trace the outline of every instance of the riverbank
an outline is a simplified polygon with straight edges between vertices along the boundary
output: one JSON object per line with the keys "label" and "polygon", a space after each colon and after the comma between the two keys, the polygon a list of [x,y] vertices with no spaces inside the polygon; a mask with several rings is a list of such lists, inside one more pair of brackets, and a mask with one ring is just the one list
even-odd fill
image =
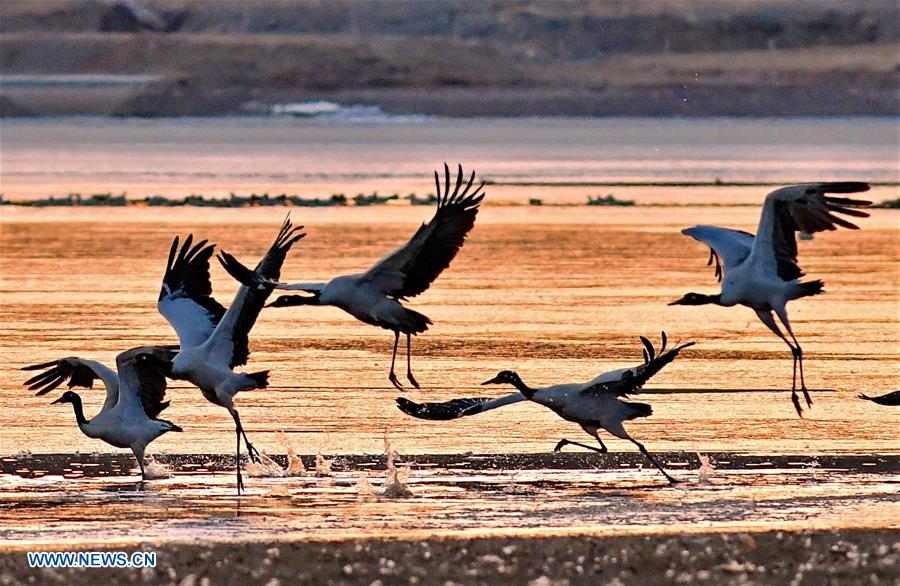
{"label": "riverbank", "polygon": [[711,2],[706,0],[611,2],[540,2],[451,0],[435,3],[375,0],[368,2],[242,2],[239,11],[228,1],[145,0],[141,14],[128,8],[127,3],[56,1],[36,3],[13,0],[5,8],[0,69],[6,80],[0,98],[0,114],[7,116],[82,114],[155,117],[267,114],[318,101],[375,109],[388,115],[491,116],[679,116],[683,117],[894,116],[900,113],[895,95],[898,84],[896,6],[880,0],[859,5],[830,1]]}
{"label": "riverbank", "polygon": [[[895,530],[867,530],[863,531],[730,533],[722,532],[679,535],[646,535],[603,537],[564,536],[536,538],[500,537],[410,540],[282,541],[274,540],[240,543],[214,543],[202,542],[146,544],[138,549],[157,552],[155,569],[30,569],[23,551],[0,553],[0,581],[5,584],[48,582],[123,584],[339,584],[487,584],[506,583],[543,585],[685,583],[734,584],[833,584],[846,583],[893,584],[900,578],[900,534]],[[91,551],[116,551],[116,546],[104,546]]]}

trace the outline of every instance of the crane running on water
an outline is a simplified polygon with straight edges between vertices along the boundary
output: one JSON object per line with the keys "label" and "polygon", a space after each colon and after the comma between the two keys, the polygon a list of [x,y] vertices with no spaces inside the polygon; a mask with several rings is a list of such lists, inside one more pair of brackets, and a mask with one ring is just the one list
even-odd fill
{"label": "crane running on water", "polygon": [[[449,168],[445,163],[443,191],[438,173],[434,172],[438,202],[437,210],[431,221],[422,225],[407,243],[382,259],[364,273],[336,277],[327,283],[268,283],[281,290],[298,290],[312,295],[281,295],[267,307],[286,307],[303,305],[336,306],[365,323],[393,331],[395,335],[389,380],[399,390],[404,391],[395,374],[395,364],[400,334],[406,334],[407,379],[414,387],[420,388],[411,371],[411,336],[426,331],[432,322],[427,316],[403,306],[400,302],[423,293],[450,263],[461,248],[468,233],[472,229],[483,197],[483,182],[472,190],[475,179],[474,170],[465,185],[462,165],[459,166],[455,186],[451,194]],[[233,276],[246,285],[257,283],[262,275],[254,275],[238,266],[226,267]]]}
{"label": "crane running on water", "polygon": [[[246,364],[249,356],[249,333],[273,288],[268,285],[240,286],[227,312],[213,297],[209,271],[209,261],[215,247],[205,240],[193,245],[193,236],[189,235],[179,251],[179,238],[175,238],[171,247],[157,307],[160,312],[176,331],[180,342],[180,350],[172,362],[171,378],[188,381],[197,386],[207,400],[228,410],[234,420],[237,439],[236,461],[238,493],[243,489],[240,456],[241,437],[245,441],[250,458],[255,461],[259,454],[248,440],[233,400],[237,392],[267,388],[269,372],[239,373],[232,369]],[[262,279],[277,281],[283,263],[291,246],[303,237],[302,226],[295,227],[286,218],[276,239],[255,269]],[[218,259],[227,268],[238,261],[223,251]]]}
{"label": "crane running on water", "polygon": [[[774,190],[766,197],[756,235],[733,229],[702,225],[682,230],[686,234],[710,247],[709,265],[715,262],[715,275],[722,284],[720,294],[710,295],[690,292],[668,305],[698,305],[713,304],[728,307],[740,304],[752,308],[765,325],[788,345],[792,352],[794,367],[791,399],[798,414],[802,417],[802,410],[797,392],[797,375],[799,366],[800,384],[808,407],[812,401],[805,383],[803,368],[803,352],[794,334],[787,314],[786,305],[790,300],[817,295],[823,292],[824,281],[799,282],[803,274],[797,262],[796,231],[808,233],[837,230],[837,226],[854,229],[859,227],[836,214],[868,218],[868,213],[852,208],[872,205],[867,201],[825,195],[832,193],[855,193],[867,191],[870,185],[862,182],[834,182],[793,185]],[[793,341],[793,345],[778,327],[772,312],[777,315]]]}
{"label": "crane running on water", "polygon": [[45,370],[24,382],[39,396],[47,394],[68,380],[68,389],[75,387],[92,388],[94,380],[101,379],[106,389],[106,398],[100,411],[90,421],[85,417],[81,397],[69,389],[52,403],[72,403],[79,429],[88,437],[99,439],[115,447],[131,449],[140,467],[142,482],[146,479],[144,457],[146,446],[160,436],[170,431],[181,432],[181,428],[169,421],[158,418],[160,413],[170,405],[165,401],[166,377],[171,367],[171,362],[177,351],[177,347],[139,347],[121,353],[116,357],[117,372],[98,362],[72,357],[25,367],[26,371]]}
{"label": "crane running on water", "polygon": [[652,407],[647,404],[621,400],[638,392],[649,379],[677,357],[680,351],[695,344],[691,342],[666,350],[667,336],[663,331],[661,347],[657,353],[648,339],[642,336],[644,363],[637,367],[611,371],[585,383],[560,384],[542,388],[530,388],[515,371],[506,370],[482,384],[510,384],[517,388],[518,392],[498,399],[482,398],[457,399],[441,403],[418,404],[401,397],[397,398],[398,409],[411,416],[428,420],[447,420],[479,413],[525,400],[533,401],[549,408],[562,418],[579,424],[586,433],[598,441],[600,448],[568,440],[564,438],[557,443],[554,452],[569,444],[604,453],[608,450],[597,433],[601,428],[618,438],[631,441],[672,484],[677,482],[647,450],[643,445],[628,434],[622,425],[624,421],[652,415]]}

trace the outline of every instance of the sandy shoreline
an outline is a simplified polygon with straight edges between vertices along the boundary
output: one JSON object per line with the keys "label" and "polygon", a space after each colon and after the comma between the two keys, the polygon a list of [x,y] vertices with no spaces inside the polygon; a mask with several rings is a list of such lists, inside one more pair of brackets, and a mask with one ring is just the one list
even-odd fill
{"label": "sandy shoreline", "polygon": [[[498,584],[564,584],[639,583],[782,584],[895,583],[900,577],[900,532],[893,530],[857,531],[812,532],[712,533],[674,536],[651,536],[437,539],[418,541],[369,539],[333,542],[317,541],[292,542],[276,540],[242,544],[197,542],[192,544],[143,545],[140,549],[157,552],[157,566],[151,569],[133,570],[61,569],[31,570],[23,552],[0,553],[0,584],[52,583],[239,584]],[[91,550],[116,550],[112,547]]]}

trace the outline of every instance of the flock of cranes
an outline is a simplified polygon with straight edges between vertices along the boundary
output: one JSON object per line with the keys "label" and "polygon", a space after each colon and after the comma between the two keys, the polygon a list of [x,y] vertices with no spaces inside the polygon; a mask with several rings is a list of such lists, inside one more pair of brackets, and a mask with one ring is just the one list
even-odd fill
{"label": "flock of cranes", "polygon": [[[78,426],[85,435],[133,451],[145,480],[144,453],[148,444],[165,433],[182,429],[159,416],[170,403],[164,402],[167,379],[187,381],[199,388],[206,400],[227,410],[235,424],[237,489],[242,491],[241,440],[253,462],[260,456],[247,437],[233,398],[242,391],[267,388],[269,372],[238,372],[234,369],[246,365],[250,352],[250,333],[263,307],[328,305],[340,308],[362,322],[393,331],[394,342],[389,381],[403,391],[394,370],[401,333],[406,336],[407,382],[419,389],[411,368],[411,336],[428,330],[430,318],[404,306],[401,302],[423,293],[452,262],[473,226],[483,197],[483,183],[476,185],[474,171],[467,180],[460,165],[454,182],[445,163],[443,178],[435,171],[437,208],[433,219],[422,225],[408,242],[362,273],[335,277],[327,283],[282,283],[281,268],[292,247],[306,235],[287,218],[264,256],[252,270],[223,250],[216,259],[241,285],[227,310],[211,295],[210,264],[216,245],[203,241],[173,239],[156,308],[175,330],[179,345],[134,348],[117,355],[115,371],[95,361],[71,357],[23,368],[39,372],[24,384],[42,396],[60,386],[91,388],[95,379],[103,382],[107,395],[101,411],[87,420],[78,394],[68,389],[54,403],[72,403]],[[807,407],[813,405],[803,375],[803,355],[786,313],[787,301],[822,293],[823,281],[799,281],[803,274],[797,263],[796,233],[858,227],[837,214],[866,218],[867,213],[858,209],[872,202],[829,195],[864,192],[870,187],[864,182],[801,184],[776,190],[767,196],[756,235],[716,226],[695,226],[682,232],[709,246],[711,265],[714,261],[722,292],[713,296],[690,292],[670,305],[744,305],[754,310],[762,322],[790,347],[795,366],[791,394],[797,414],[803,416],[797,389],[797,376]],[[529,400],[547,407],[563,419],[576,423],[599,443],[599,448],[562,438],[554,450],[569,444],[606,453],[599,429],[634,443],[646,458],[672,483],[677,482],[645,447],[625,431],[623,422],[652,415],[652,406],[627,399],[694,342],[669,348],[665,331],[658,350],[642,335],[643,364],[611,371],[586,382],[531,388],[514,371],[504,370],[483,384],[513,385],[517,392],[498,398],[463,398],[433,403],[416,403],[400,396],[396,401],[401,412],[424,420],[450,420]],[[898,404],[897,393],[873,400],[882,404]],[[302,293],[282,295],[266,304],[276,289]],[[780,331],[775,315],[790,336],[790,340]]]}

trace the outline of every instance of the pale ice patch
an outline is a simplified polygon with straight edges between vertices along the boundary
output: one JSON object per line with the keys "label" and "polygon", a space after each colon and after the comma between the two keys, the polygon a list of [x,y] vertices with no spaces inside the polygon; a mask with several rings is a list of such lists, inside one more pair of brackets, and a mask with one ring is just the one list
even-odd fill
{"label": "pale ice patch", "polygon": [[403,123],[428,121],[431,117],[417,114],[409,115],[386,114],[377,106],[360,104],[342,105],[332,101],[313,101],[275,104],[270,109],[270,114],[274,116],[286,116],[310,119],[321,119],[326,120],[330,123],[339,122],[347,122],[351,123],[360,122],[392,123],[396,122]]}
{"label": "pale ice patch", "polygon": [[276,104],[272,106],[271,111],[272,115],[289,115],[303,117],[309,117],[323,115],[336,114],[342,110],[342,106],[334,102],[322,101],[312,101],[296,103]]}

